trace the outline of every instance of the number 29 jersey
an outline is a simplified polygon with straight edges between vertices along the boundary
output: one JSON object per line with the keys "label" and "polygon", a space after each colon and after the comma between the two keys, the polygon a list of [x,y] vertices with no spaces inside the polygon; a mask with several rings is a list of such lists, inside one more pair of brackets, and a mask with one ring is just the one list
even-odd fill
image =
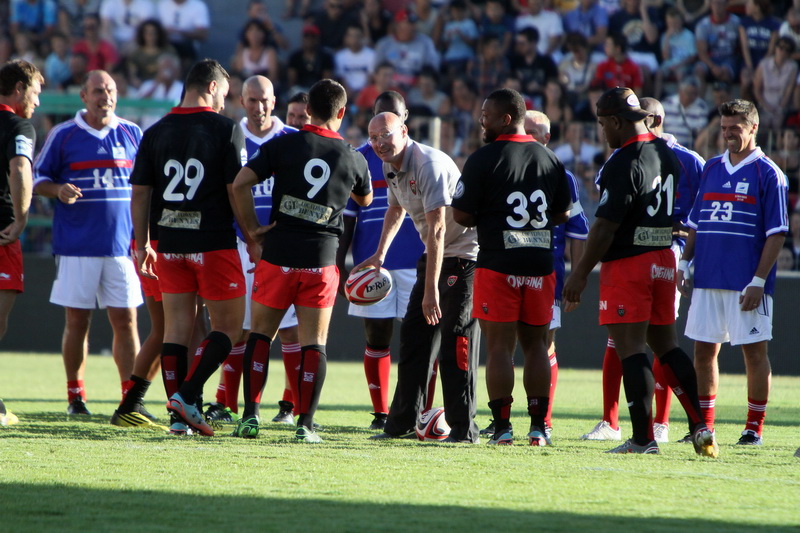
{"label": "number 29 jersey", "polygon": [[670,248],[672,241],[673,215],[675,199],[675,190],[680,173],[680,165],[673,151],[664,140],[649,133],[632,137],[611,155],[600,171],[598,180],[601,196],[595,215],[620,224],[611,245],[602,259],[603,262],[634,256],[656,250]]}
{"label": "number 29 jersey", "polygon": [[340,137],[339,133],[307,124],[300,132],[277,137],[262,145],[246,166],[255,172],[261,182],[274,175],[274,184],[272,192],[273,203],[270,220],[277,224],[264,235],[262,259],[274,265],[295,268],[316,268],[334,265],[339,238],[343,231],[342,213],[352,190],[357,196],[366,196],[372,191],[370,176],[366,160]]}
{"label": "number 29 jersey", "polygon": [[527,135],[501,135],[493,142],[479,149],[467,159],[452,202],[453,207],[476,217],[479,249],[476,266],[507,274],[533,276],[549,275],[554,270],[552,224],[548,218],[550,213],[563,213],[571,208],[571,196],[565,168],[551,151]]}
{"label": "number 29 jersey", "polygon": [[226,185],[232,183],[247,158],[243,134],[238,124],[206,107],[196,108],[177,107],[145,132],[134,166],[130,183],[153,187],[154,205],[160,205],[160,212],[155,213],[159,230],[158,253],[195,253],[236,248],[236,236],[233,225],[234,217]]}

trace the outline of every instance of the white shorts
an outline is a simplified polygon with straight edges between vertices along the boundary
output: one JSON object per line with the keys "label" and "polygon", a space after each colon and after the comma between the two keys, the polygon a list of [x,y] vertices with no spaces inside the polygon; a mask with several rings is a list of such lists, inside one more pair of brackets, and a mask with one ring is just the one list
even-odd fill
{"label": "white shorts", "polygon": [[771,295],[765,295],[760,306],[754,311],[742,311],[739,301],[740,293],[736,291],[715,289],[695,289],[692,294],[691,303],[689,308],[685,335],[693,340],[711,343],[720,343],[729,342],[733,345],[751,344],[772,339],[772,323],[773,301]]}
{"label": "white shorts", "polygon": [[559,329],[561,326],[561,309],[560,307],[561,303],[559,300],[555,300],[552,308],[553,312],[552,320],[551,320],[549,329],[552,330]]}
{"label": "white shorts", "polygon": [[[254,279],[254,272],[247,272],[254,267],[253,263],[250,261],[246,243],[237,237],[238,249],[244,274],[246,285],[246,296],[245,313],[243,323],[243,330],[250,330],[251,322],[251,298]],[[279,326],[279,329],[294,327],[298,325],[297,317],[294,305],[290,305]]]}
{"label": "white shorts", "polygon": [[56,275],[51,292],[50,303],[72,308],[89,309],[113,307],[118,308],[133,308],[142,304],[143,300],[140,282],[132,259],[128,256],[114,257],[81,257],[56,255]]}
{"label": "white shorts", "polygon": [[411,290],[416,281],[416,269],[389,270],[392,277],[392,290],[386,298],[375,304],[368,306],[361,306],[350,303],[348,311],[348,315],[353,316],[367,318],[396,318],[401,319],[405,316],[408,305]]}

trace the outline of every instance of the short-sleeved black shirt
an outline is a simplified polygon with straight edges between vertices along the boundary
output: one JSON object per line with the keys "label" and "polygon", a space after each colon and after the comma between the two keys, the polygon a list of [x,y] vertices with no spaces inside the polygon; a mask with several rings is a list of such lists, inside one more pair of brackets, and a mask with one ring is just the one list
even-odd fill
{"label": "short-sleeved black shirt", "polygon": [[159,252],[193,253],[236,248],[236,235],[233,227],[234,217],[227,190],[247,157],[243,134],[238,124],[208,108],[189,108],[177,107],[146,131],[142,140],[131,177],[131,184],[152,186],[155,198],[151,206],[157,206]]}
{"label": "short-sleeved black shirt", "polygon": [[672,230],[676,188],[680,172],[680,165],[674,153],[664,141],[648,133],[632,138],[613,154],[600,171],[599,182],[601,198],[595,215],[620,224],[610,247],[602,259],[603,262],[642,254],[650,251],[668,248],[672,245]]}
{"label": "short-sleeved black shirt", "polygon": [[10,161],[16,157],[21,156],[25,157],[32,161],[35,142],[35,131],[29,120],[17,116],[10,107],[0,104],[0,228],[4,228],[14,221],[14,213],[9,184],[10,166]]}
{"label": "short-sleeved black shirt", "polygon": [[334,264],[339,238],[343,230],[342,212],[352,191],[362,197],[371,192],[371,180],[366,160],[335,132],[307,124],[300,132],[274,138],[262,145],[247,163],[262,182],[274,174],[271,221],[277,224],[264,236],[262,258],[272,264],[295,268],[317,268]]}
{"label": "short-sleeved black shirt", "polygon": [[564,167],[551,151],[527,135],[501,135],[493,142],[479,149],[467,159],[451,206],[476,217],[479,248],[477,266],[508,274],[534,276],[549,275],[553,270],[553,246],[551,214],[570,211],[571,195]]}

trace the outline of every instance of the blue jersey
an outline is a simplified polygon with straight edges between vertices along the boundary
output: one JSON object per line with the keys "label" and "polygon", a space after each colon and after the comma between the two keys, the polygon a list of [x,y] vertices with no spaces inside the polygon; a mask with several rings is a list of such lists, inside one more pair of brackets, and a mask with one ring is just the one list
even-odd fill
{"label": "blue jersey", "polygon": [[[735,167],[731,166],[728,153],[713,158],[705,165],[698,194],[688,220],[688,226],[696,230],[697,234],[694,262],[695,268],[695,287],[702,288],[741,291],[751,282],[760,259],[766,239],[771,235],[788,231],[788,218],[787,203],[788,187],[785,175],[758,147],[755,152]],[[776,269],[774,265],[765,284],[765,294],[773,294]]]}
{"label": "blue jersey", "polygon": [[566,171],[572,202],[572,207],[570,211],[568,221],[553,228],[553,241],[554,267],[556,274],[555,300],[560,301],[565,277],[565,258],[566,238],[586,240],[588,236],[589,228],[588,220],[579,201],[579,193],[577,180],[570,171]]}
{"label": "blue jersey", "polygon": [[[242,118],[240,122],[240,126],[244,134],[247,154],[248,159],[252,157],[262,144],[272,139],[290,133],[298,132],[298,129],[285,125],[279,118],[272,116],[273,125],[269,132],[263,137],[259,137],[251,133],[247,128],[247,118]],[[270,177],[253,187],[253,195],[256,214],[260,224],[265,225],[269,224],[272,205],[272,191],[274,183],[274,178]],[[234,223],[237,235],[240,239],[245,240],[241,231],[237,223]]]}
{"label": "blue jersey", "polygon": [[673,219],[685,225],[700,186],[700,181],[705,161],[699,154],[679,144],[673,136],[664,133],[662,136],[676,155],[680,166],[680,175],[678,180],[673,213]]}
{"label": "blue jersey", "polygon": [[[388,207],[388,189],[382,166],[383,162],[368,143],[358,149],[367,161],[372,178],[373,200],[369,207],[361,207],[350,198],[343,214],[357,219],[352,242],[352,252],[354,264],[359,264],[376,252],[383,226],[384,217]],[[386,270],[413,269],[424,250],[424,246],[410,217],[406,215],[387,253],[383,266]]]}
{"label": "blue jersey", "polygon": [[39,155],[34,162],[34,187],[43,182],[49,181],[59,184],[69,183],[80,189],[82,195],[72,205],[55,200],[52,246],[53,254],[69,256],[129,256],[132,231],[130,208],[132,188],[129,181],[134,161],[142,136],[141,130],[136,124],[113,116],[109,125],[99,131],[92,128],[84,121],[81,110],[73,119],[58,125],[51,130]]}

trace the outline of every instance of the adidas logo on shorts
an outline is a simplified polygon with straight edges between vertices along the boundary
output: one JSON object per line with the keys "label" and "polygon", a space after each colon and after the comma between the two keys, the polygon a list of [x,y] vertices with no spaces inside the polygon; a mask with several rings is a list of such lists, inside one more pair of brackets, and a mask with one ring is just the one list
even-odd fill
{"label": "adidas logo on shorts", "polygon": [[749,334],[752,335],[756,335],[760,333],[758,329],[754,327],[750,330]]}

